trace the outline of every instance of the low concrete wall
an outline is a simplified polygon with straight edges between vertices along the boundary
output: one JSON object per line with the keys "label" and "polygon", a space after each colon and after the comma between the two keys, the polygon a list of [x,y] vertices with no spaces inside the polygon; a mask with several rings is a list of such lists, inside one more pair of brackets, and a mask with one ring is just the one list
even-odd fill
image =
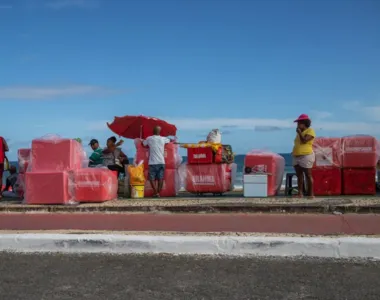
{"label": "low concrete wall", "polygon": [[291,237],[242,237],[194,236],[142,236],[90,234],[86,235],[64,234],[0,234],[0,251],[33,252],[93,253],[113,253],[118,254],[139,253],[156,254],[163,253],[174,254],[197,255],[201,254],[210,255],[249,256],[279,256],[290,257],[299,256],[341,258],[365,258],[380,259],[380,239],[360,237],[356,238],[347,237],[343,238],[325,238],[317,237],[313,238]]}

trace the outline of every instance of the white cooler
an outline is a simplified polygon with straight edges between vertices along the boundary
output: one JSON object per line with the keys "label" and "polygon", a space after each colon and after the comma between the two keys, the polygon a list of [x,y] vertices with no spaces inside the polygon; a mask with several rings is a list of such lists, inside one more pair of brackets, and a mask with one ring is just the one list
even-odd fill
{"label": "white cooler", "polygon": [[264,174],[251,174],[249,175],[244,175],[243,178],[243,183],[244,197],[267,197],[268,185],[268,175]]}

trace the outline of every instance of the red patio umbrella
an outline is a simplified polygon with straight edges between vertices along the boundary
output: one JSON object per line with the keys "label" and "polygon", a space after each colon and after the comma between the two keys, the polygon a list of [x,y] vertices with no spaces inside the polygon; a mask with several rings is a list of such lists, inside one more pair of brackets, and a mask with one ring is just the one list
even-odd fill
{"label": "red patio umbrella", "polygon": [[166,121],[152,117],[150,117],[139,115],[141,116],[133,116],[115,117],[114,121],[111,124],[107,123],[107,126],[116,134],[125,138],[131,139],[140,138],[144,139],[153,134],[153,130],[155,126],[161,126],[161,136],[175,136],[177,129],[175,125],[167,123]]}

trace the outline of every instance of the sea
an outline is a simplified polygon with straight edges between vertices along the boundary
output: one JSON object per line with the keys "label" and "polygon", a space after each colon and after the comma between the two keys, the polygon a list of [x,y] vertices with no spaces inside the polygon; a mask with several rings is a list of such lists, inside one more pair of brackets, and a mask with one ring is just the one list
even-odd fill
{"label": "sea", "polygon": [[[235,155],[235,162],[237,165],[237,173],[236,178],[234,184],[235,188],[239,188],[243,186],[243,175],[244,161],[245,155]],[[292,166],[292,158],[290,153],[286,153],[282,154],[279,154],[285,158],[285,168],[283,184],[284,186],[286,175],[288,173],[294,172],[294,170]],[[8,172],[5,172],[3,178],[3,183],[4,185],[7,175],[8,177]],[[18,163],[16,162],[10,162],[11,165],[15,165],[18,169]],[[187,163],[187,158],[185,155],[183,158],[183,163]]]}

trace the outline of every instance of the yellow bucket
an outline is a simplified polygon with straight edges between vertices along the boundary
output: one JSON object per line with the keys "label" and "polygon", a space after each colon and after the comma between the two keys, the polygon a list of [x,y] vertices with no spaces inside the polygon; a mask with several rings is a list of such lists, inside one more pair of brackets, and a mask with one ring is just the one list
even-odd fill
{"label": "yellow bucket", "polygon": [[144,185],[131,185],[131,198],[144,198]]}

